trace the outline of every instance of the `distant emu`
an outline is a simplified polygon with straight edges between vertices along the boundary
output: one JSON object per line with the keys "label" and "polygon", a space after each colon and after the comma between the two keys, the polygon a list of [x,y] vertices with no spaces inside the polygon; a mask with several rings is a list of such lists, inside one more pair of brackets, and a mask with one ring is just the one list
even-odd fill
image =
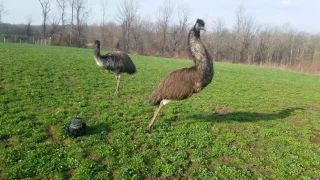
{"label": "distant emu", "polygon": [[191,67],[185,68],[177,69],[168,74],[160,83],[157,87],[152,93],[149,97],[149,103],[153,105],[160,105],[155,111],[153,117],[150,122],[148,126],[148,131],[151,131],[151,128],[159,112],[163,106],[174,100],[182,100],[187,98],[198,92],[207,86],[211,81],[213,77],[214,72],[213,67],[213,62],[210,56],[200,38],[200,30],[205,30],[205,22],[198,18],[194,26],[190,31],[188,36],[188,40],[189,50],[194,60],[195,65]]}
{"label": "distant emu", "polygon": [[121,73],[135,74],[136,70],[135,66],[130,57],[125,53],[120,51],[116,51],[108,52],[108,53],[104,55],[100,55],[100,41],[96,40],[94,44],[95,48],[94,49],[94,58],[97,65],[107,70],[113,71],[116,75],[117,85],[115,93],[118,97],[119,95],[119,86],[121,78]]}

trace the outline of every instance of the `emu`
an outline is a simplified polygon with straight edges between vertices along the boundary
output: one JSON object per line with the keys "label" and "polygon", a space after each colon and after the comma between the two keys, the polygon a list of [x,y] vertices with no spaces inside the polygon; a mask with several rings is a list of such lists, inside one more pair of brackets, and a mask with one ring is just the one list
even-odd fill
{"label": "emu", "polygon": [[148,125],[147,130],[150,132],[153,124],[158,114],[162,107],[172,101],[177,100],[183,100],[193,95],[191,94],[197,93],[208,85],[212,80],[214,73],[213,62],[208,52],[205,47],[200,38],[200,30],[205,30],[205,23],[202,19],[198,19],[193,27],[189,32],[188,37],[188,42],[189,50],[194,60],[195,65],[191,67],[177,69],[168,74],[160,83],[157,87],[151,94],[149,97],[149,103],[152,105],[159,105],[157,109],[154,112],[154,114]]}
{"label": "emu", "polygon": [[124,73],[133,74],[137,71],[136,70],[135,66],[130,57],[125,53],[121,51],[111,51],[104,55],[100,55],[100,41],[96,40],[94,44],[95,48],[94,49],[94,57],[95,61],[98,66],[111,71],[115,73],[117,84],[117,85],[115,93],[119,98],[119,86],[121,78],[121,73]]}

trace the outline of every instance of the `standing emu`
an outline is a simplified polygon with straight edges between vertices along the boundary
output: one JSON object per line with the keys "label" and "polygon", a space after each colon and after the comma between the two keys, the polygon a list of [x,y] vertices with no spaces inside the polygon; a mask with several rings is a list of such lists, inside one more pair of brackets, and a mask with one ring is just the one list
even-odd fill
{"label": "standing emu", "polygon": [[148,126],[149,132],[158,114],[162,107],[168,103],[173,100],[181,100],[185,99],[189,97],[194,93],[198,92],[207,86],[211,82],[214,73],[213,68],[213,62],[208,52],[205,47],[200,38],[200,30],[205,30],[205,24],[203,20],[199,19],[198,18],[194,26],[190,31],[188,36],[188,40],[189,50],[194,60],[195,65],[191,67],[177,69],[170,73],[166,76],[152,93],[149,97],[149,103],[153,105],[160,105],[155,111],[153,117],[150,122]]}
{"label": "standing emu", "polygon": [[135,66],[130,57],[125,53],[120,51],[116,51],[108,52],[108,53],[104,55],[100,55],[100,41],[96,40],[94,44],[95,45],[94,52],[94,58],[97,65],[107,70],[113,71],[116,75],[117,85],[115,93],[118,97],[119,95],[119,86],[121,77],[121,73],[135,74],[136,70]]}

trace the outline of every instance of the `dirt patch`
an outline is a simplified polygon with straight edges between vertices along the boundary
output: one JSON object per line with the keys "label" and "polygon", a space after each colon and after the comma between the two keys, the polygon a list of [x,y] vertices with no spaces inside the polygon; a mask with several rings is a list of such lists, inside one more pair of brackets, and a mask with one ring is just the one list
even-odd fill
{"label": "dirt patch", "polygon": [[171,121],[170,124],[172,126],[176,126],[180,124],[181,123],[177,120],[173,120],[175,121]]}
{"label": "dirt patch", "polygon": [[48,131],[48,135],[49,135],[47,139],[47,141],[52,141],[59,144],[62,144],[63,142],[62,140],[58,138],[58,136],[55,131],[55,127],[53,126],[48,126],[47,131]]}
{"label": "dirt patch", "polygon": [[49,126],[48,128],[49,138],[54,138],[55,136],[54,127],[53,126]]}
{"label": "dirt patch", "polygon": [[75,172],[75,169],[71,169],[65,173],[64,174],[65,179],[69,179],[74,176]]}
{"label": "dirt patch", "polygon": [[228,144],[229,147],[233,147],[239,149],[241,149],[241,146],[235,141],[233,141]]}
{"label": "dirt patch", "polygon": [[72,76],[68,76],[70,77],[67,77],[66,82],[73,84],[75,83],[76,79],[76,78]]}
{"label": "dirt patch", "polygon": [[95,119],[99,119],[101,117],[100,114],[95,114],[91,116],[93,117],[91,118]]}
{"label": "dirt patch", "polygon": [[96,154],[95,156],[94,154],[89,152],[89,153],[86,154],[86,158],[87,158],[97,163],[100,163],[101,161],[101,159],[97,157],[96,158]]}
{"label": "dirt patch", "polygon": [[311,142],[315,143],[319,145],[320,145],[320,131],[316,129],[313,129],[313,133],[312,131],[313,137],[311,138]]}
{"label": "dirt patch", "polygon": [[320,145],[320,139],[319,134],[317,137],[311,138],[311,142],[315,143]]}
{"label": "dirt patch", "polygon": [[20,141],[16,138],[12,137],[8,137],[4,140],[5,144],[5,148],[13,147],[14,145],[20,143],[17,141]]}
{"label": "dirt patch", "polygon": [[106,135],[105,138],[106,143],[108,143],[110,141],[111,137],[108,135]]}
{"label": "dirt patch", "polygon": [[223,116],[228,115],[231,113],[228,108],[229,107],[227,107],[223,105],[215,105],[214,108],[215,112],[219,115]]}

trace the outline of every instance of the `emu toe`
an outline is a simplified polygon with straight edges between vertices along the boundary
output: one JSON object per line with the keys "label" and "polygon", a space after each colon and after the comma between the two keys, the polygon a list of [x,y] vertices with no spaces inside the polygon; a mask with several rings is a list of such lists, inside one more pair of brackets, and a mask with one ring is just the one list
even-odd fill
{"label": "emu toe", "polygon": [[151,133],[151,128],[149,127],[145,129],[146,134],[147,133]]}
{"label": "emu toe", "polygon": [[116,90],[115,93],[116,96],[119,97],[120,97],[120,94],[118,90]]}
{"label": "emu toe", "polygon": [[153,126],[147,126],[146,130],[145,128],[146,133],[151,133],[152,127]]}

